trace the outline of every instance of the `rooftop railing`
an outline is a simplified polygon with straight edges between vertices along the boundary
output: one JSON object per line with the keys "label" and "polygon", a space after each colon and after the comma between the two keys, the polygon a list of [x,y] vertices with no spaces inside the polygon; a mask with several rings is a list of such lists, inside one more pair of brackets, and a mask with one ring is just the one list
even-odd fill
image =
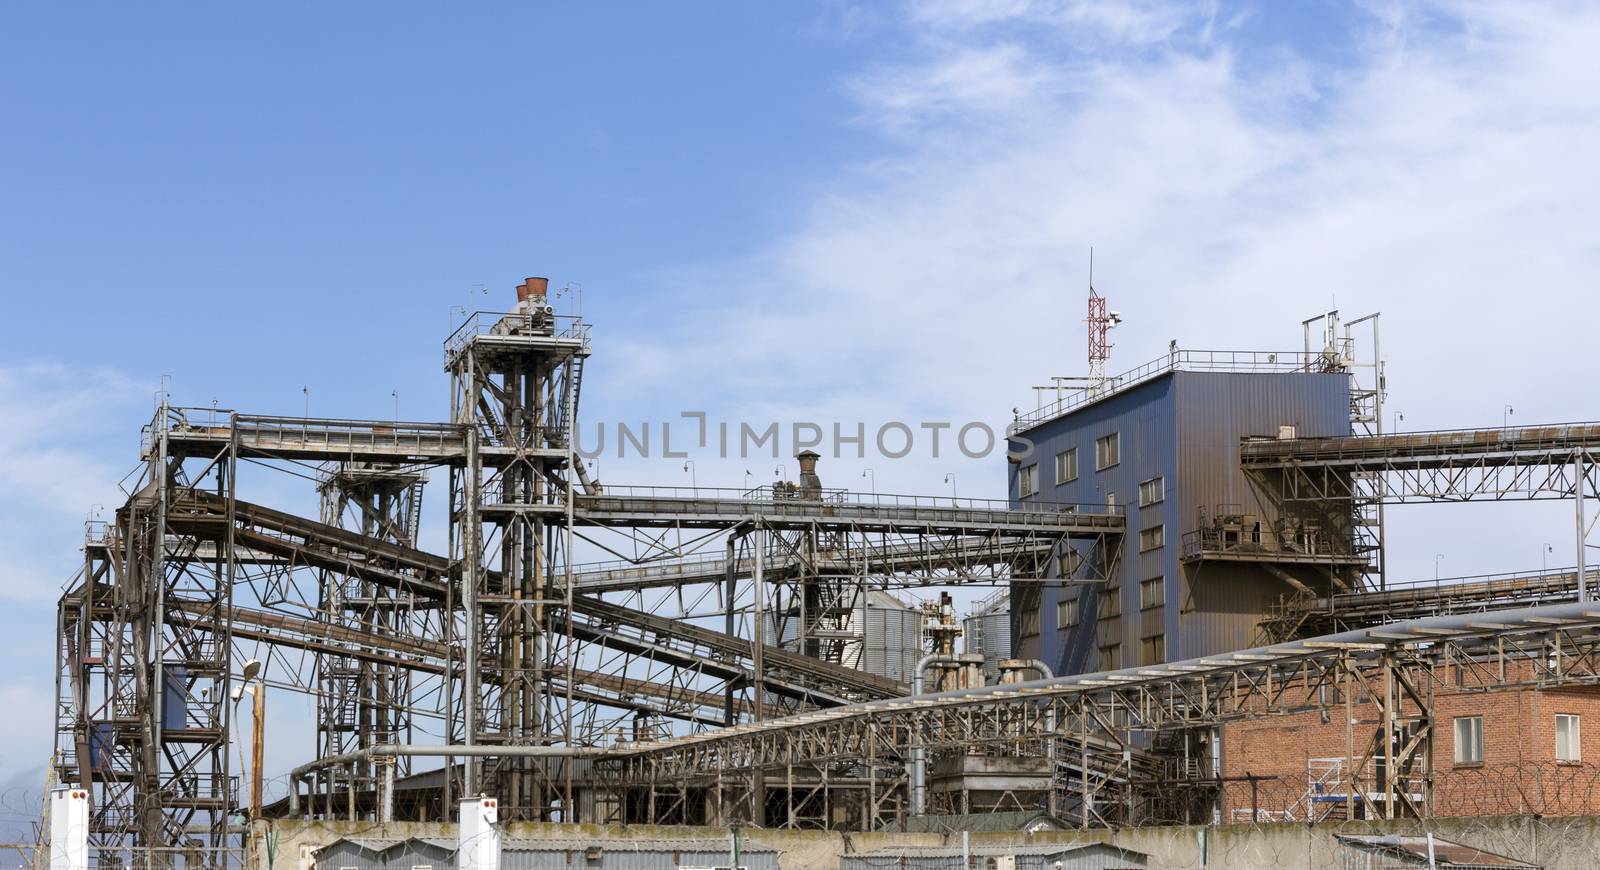
{"label": "rooftop railing", "polygon": [[1042,405],[1031,412],[1019,415],[1008,428],[1008,434],[1015,434],[1066,414],[1073,410],[1121,392],[1173,371],[1212,371],[1258,373],[1286,373],[1322,371],[1326,361],[1321,353],[1249,351],[1198,350],[1184,350],[1172,353],[1106,379],[1103,383],[1078,387],[1062,387],[1064,395],[1057,401]]}
{"label": "rooftop railing", "polygon": [[444,343],[445,359],[447,365],[463,348],[477,337],[490,334],[504,324],[532,330],[541,322],[548,322],[551,326],[553,338],[568,340],[578,340],[583,348],[589,347],[591,325],[577,316],[567,315],[551,315],[547,317],[521,312],[507,312],[477,311],[467,316],[466,320],[448,336]]}

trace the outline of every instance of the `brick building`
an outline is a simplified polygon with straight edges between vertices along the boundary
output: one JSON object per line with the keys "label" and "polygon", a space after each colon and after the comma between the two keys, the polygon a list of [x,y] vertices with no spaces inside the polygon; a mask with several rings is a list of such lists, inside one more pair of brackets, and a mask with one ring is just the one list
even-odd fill
{"label": "brick building", "polygon": [[[1600,686],[1548,688],[1529,687],[1496,691],[1436,689],[1433,700],[1434,730],[1432,762],[1434,816],[1478,816],[1534,813],[1551,816],[1600,814]],[[1223,727],[1220,747],[1224,821],[1315,820],[1373,815],[1362,807],[1362,795],[1376,796],[1374,765],[1361,766],[1362,755],[1382,744],[1373,705],[1354,699],[1348,708],[1341,702],[1316,710],[1231,723]],[[1415,801],[1424,800],[1427,772],[1419,766],[1404,773]],[[1351,788],[1346,772],[1354,767],[1366,771]],[[1400,740],[1415,733],[1401,729]]]}

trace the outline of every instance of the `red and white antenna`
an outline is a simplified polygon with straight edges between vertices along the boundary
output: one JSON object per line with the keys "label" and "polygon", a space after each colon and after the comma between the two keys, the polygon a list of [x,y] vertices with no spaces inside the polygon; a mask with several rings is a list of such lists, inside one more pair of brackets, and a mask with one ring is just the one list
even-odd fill
{"label": "red and white antenna", "polygon": [[1108,310],[1107,299],[1096,292],[1093,283],[1093,249],[1091,246],[1089,265],[1089,290],[1086,322],[1088,326],[1088,360],[1091,389],[1100,389],[1108,378],[1107,365],[1112,345],[1109,341],[1109,331],[1121,321],[1120,313]]}

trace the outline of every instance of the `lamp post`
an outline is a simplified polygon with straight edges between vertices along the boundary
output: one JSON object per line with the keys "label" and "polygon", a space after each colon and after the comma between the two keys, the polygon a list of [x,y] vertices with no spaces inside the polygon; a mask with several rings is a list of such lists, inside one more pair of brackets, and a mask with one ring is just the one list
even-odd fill
{"label": "lamp post", "polygon": [[263,765],[264,743],[265,683],[259,677],[262,667],[261,661],[252,659],[245,664],[241,677],[241,685],[235,688],[231,693],[236,706],[246,692],[252,695],[251,792],[250,811],[252,820],[259,817],[262,804],[261,770]]}
{"label": "lamp post", "polygon": [[1514,409],[1510,404],[1503,405],[1502,428],[1507,428],[1509,417],[1514,415]]}
{"label": "lamp post", "polygon": [[1444,554],[1436,554],[1435,559],[1435,579],[1437,582],[1440,578],[1440,563],[1444,557]]}
{"label": "lamp post", "polygon": [[955,473],[947,473],[944,477],[944,482],[952,486],[952,498],[953,502],[958,497]]}
{"label": "lamp post", "polygon": [[871,491],[874,497],[876,496],[875,471],[871,468],[865,468],[862,474],[862,477],[869,478],[871,485]]}
{"label": "lamp post", "polygon": [[684,463],[683,470],[691,475],[691,487],[696,490],[698,489],[697,482],[697,475],[695,462],[692,460],[688,460]]}

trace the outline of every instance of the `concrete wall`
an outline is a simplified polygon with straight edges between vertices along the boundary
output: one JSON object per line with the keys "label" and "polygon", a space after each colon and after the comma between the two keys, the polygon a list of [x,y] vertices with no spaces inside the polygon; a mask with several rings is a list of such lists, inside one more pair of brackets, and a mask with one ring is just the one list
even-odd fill
{"label": "concrete wall", "polygon": [[[1600,818],[1593,816],[1564,817],[1505,816],[1433,820],[1427,828],[1416,822],[1350,822],[1317,825],[1283,824],[1252,826],[1133,828],[1117,832],[1103,830],[1047,832],[1032,835],[972,834],[974,847],[1020,844],[1107,842],[1150,855],[1150,867],[1162,870],[1203,867],[1272,870],[1283,868],[1339,868],[1341,848],[1335,834],[1422,834],[1431,829],[1435,836],[1540,864],[1551,870],[1575,870],[1594,867],[1600,851]],[[812,831],[747,830],[748,842],[779,849],[781,870],[836,870],[840,854],[913,846],[936,847],[960,846],[960,835],[879,833],[852,834]],[[368,822],[349,823],[280,821],[273,824],[277,858],[270,870],[305,870],[298,855],[343,836],[394,837],[417,836],[454,836],[453,826],[437,823],[398,823],[382,827]],[[577,838],[612,839],[719,836],[725,829],[671,827],[508,824],[507,837],[567,839]],[[1202,835],[1207,849],[1202,863]]]}

